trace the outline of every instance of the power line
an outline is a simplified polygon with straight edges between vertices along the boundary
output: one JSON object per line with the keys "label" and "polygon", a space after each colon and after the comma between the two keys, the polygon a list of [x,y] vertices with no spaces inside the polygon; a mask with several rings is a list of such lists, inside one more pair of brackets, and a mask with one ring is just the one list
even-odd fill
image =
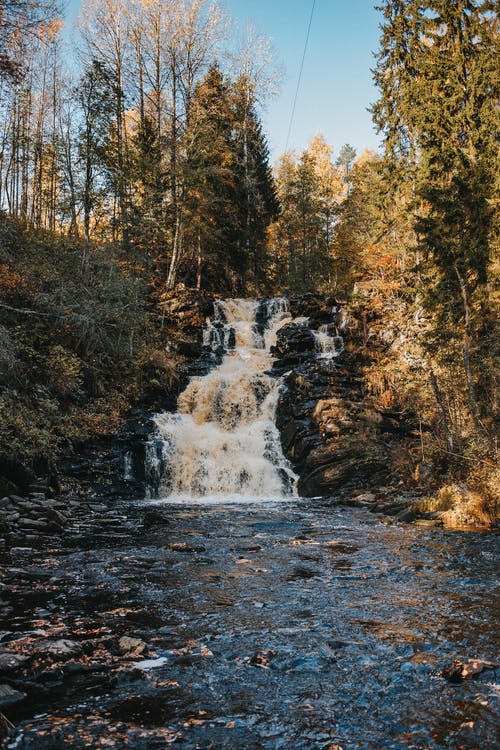
{"label": "power line", "polygon": [[307,50],[313,17],[315,8],[316,0],[313,0],[304,48],[302,58],[298,80],[293,103],[286,142],[285,152],[287,151],[293,122],[294,118],[300,84]]}

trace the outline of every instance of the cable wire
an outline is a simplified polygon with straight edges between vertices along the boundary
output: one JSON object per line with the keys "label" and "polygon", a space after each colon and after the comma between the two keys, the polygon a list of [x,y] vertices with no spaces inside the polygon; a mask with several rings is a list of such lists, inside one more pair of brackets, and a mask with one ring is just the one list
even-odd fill
{"label": "cable wire", "polygon": [[295,113],[298,96],[302,75],[308,45],[311,27],[315,8],[316,0],[313,0],[304,48],[302,58],[293,104],[289,125],[286,143],[285,151],[288,150],[289,141]]}

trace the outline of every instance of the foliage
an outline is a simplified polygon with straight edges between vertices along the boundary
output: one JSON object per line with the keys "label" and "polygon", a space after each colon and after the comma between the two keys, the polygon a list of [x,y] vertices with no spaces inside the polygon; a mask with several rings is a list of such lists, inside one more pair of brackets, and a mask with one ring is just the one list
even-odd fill
{"label": "foliage", "polygon": [[332,283],[332,252],[336,222],[341,203],[345,199],[347,188],[345,166],[337,168],[332,160],[332,147],[327,144],[322,135],[317,135],[299,158],[294,153],[286,153],[281,158],[276,171],[277,192],[281,214],[270,230],[270,250],[271,272],[274,283],[278,288],[301,292],[329,288]]}
{"label": "foliage", "polygon": [[[149,381],[148,352],[157,349],[156,335],[146,317],[144,307],[144,285],[127,267],[112,259],[106,252],[94,249],[85,260],[84,246],[44,233],[26,233],[5,217],[1,221],[2,233],[16,237],[16,242],[1,247],[0,263],[5,272],[0,290],[0,311],[2,315],[0,330],[0,408],[1,412],[0,455],[49,455],[95,434],[112,432],[131,403],[140,396],[143,379]],[[172,385],[172,372],[163,381]],[[168,370],[168,363],[163,362],[163,371]]]}
{"label": "foliage", "polygon": [[[498,424],[496,387],[499,335],[494,321],[498,316],[498,302],[493,293],[493,281],[499,276],[494,257],[498,249],[498,224],[494,214],[498,203],[496,132],[498,128],[498,26],[492,3],[466,0],[451,4],[440,0],[389,0],[380,9],[385,17],[374,76],[381,96],[373,108],[374,120],[385,137],[385,156],[382,165],[382,188],[397,207],[394,217],[396,233],[388,239],[397,267],[388,269],[390,284],[384,284],[382,303],[387,321],[393,319],[389,306],[401,263],[406,270],[403,276],[412,293],[403,297],[398,326],[405,338],[402,346],[392,343],[383,370],[404,371],[404,361],[412,363],[413,402],[435,435],[427,450],[441,457],[440,466],[461,477],[470,475],[474,462],[494,463]],[[385,208],[381,215],[386,221],[392,213]],[[377,254],[383,249],[377,237]],[[369,294],[371,305],[377,295]]]}

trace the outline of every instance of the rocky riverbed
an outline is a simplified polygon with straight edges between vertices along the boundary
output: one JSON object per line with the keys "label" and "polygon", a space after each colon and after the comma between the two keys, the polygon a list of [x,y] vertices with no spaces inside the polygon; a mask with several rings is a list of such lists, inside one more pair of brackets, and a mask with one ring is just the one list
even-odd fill
{"label": "rocky riverbed", "polygon": [[492,532],[463,534],[381,522],[382,516],[317,500],[232,506],[170,506],[118,501],[99,505],[97,500],[42,545],[16,547],[1,554],[0,707],[5,748],[51,750],[58,748],[201,748],[323,750],[385,750],[495,747],[498,740],[497,640],[495,617],[499,602],[494,569],[497,538]]}

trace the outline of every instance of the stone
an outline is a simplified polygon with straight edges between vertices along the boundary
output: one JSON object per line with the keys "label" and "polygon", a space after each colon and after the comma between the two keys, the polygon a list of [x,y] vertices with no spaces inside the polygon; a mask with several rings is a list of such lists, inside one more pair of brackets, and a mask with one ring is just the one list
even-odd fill
{"label": "stone", "polygon": [[416,515],[414,510],[412,507],[408,507],[401,510],[396,514],[395,519],[401,522],[411,522],[415,520]]}
{"label": "stone", "polygon": [[132,653],[137,655],[143,653],[147,647],[147,644],[143,641],[139,639],[133,638],[128,636],[124,636],[119,639],[118,645],[119,651],[123,654],[127,654]]}
{"label": "stone", "polygon": [[147,679],[147,675],[145,671],[134,666],[132,667],[125,667],[116,671],[113,676],[113,684],[119,685],[128,685],[135,682],[145,680]]}
{"label": "stone", "polygon": [[32,500],[36,501],[45,500],[46,496],[44,492],[40,492],[36,491],[34,492],[30,492],[28,497]]}
{"label": "stone", "polygon": [[20,518],[17,524],[24,529],[39,530],[44,530],[48,529],[49,525],[47,521],[28,518]]}
{"label": "stone", "polygon": [[273,353],[281,357],[296,353],[311,353],[316,351],[316,340],[314,335],[308,326],[292,322],[283,326],[277,333],[276,344],[273,349]]}
{"label": "stone", "polygon": [[442,676],[449,681],[455,683],[459,683],[477,676],[486,670],[496,670],[500,665],[494,662],[476,659],[470,659],[465,663],[455,660],[450,664],[446,665],[441,672]]}
{"label": "stone", "polygon": [[363,503],[372,503],[376,501],[376,496],[372,493],[365,493],[356,496],[352,498],[354,502],[362,504]]}
{"label": "stone", "polygon": [[57,659],[68,659],[74,657],[80,656],[82,652],[82,648],[77,642],[66,639],[60,639],[58,640],[50,640],[37,645],[37,651],[47,654]]}
{"label": "stone", "polygon": [[155,510],[151,510],[146,513],[143,520],[143,528],[147,529],[157,525],[169,525],[170,521],[168,517],[163,513],[159,511]]}
{"label": "stone", "polygon": [[48,519],[51,523],[64,527],[68,522],[68,518],[59,511],[52,508],[48,508],[43,513],[44,517]]}
{"label": "stone", "polygon": [[18,495],[12,494],[8,496],[11,501],[16,504],[25,502],[25,498],[22,497]]}
{"label": "stone", "polygon": [[18,556],[22,556],[31,557],[33,554],[33,548],[31,547],[23,547],[19,546],[17,547],[12,547],[10,551],[12,555]]}
{"label": "stone", "polygon": [[0,684],[0,707],[6,706],[21,702],[26,698],[26,694],[20,692],[12,688],[6,684]]}
{"label": "stone", "polygon": [[4,673],[9,672],[15,671],[21,667],[29,661],[29,656],[19,654],[15,652],[4,651],[0,653],[0,672]]}

